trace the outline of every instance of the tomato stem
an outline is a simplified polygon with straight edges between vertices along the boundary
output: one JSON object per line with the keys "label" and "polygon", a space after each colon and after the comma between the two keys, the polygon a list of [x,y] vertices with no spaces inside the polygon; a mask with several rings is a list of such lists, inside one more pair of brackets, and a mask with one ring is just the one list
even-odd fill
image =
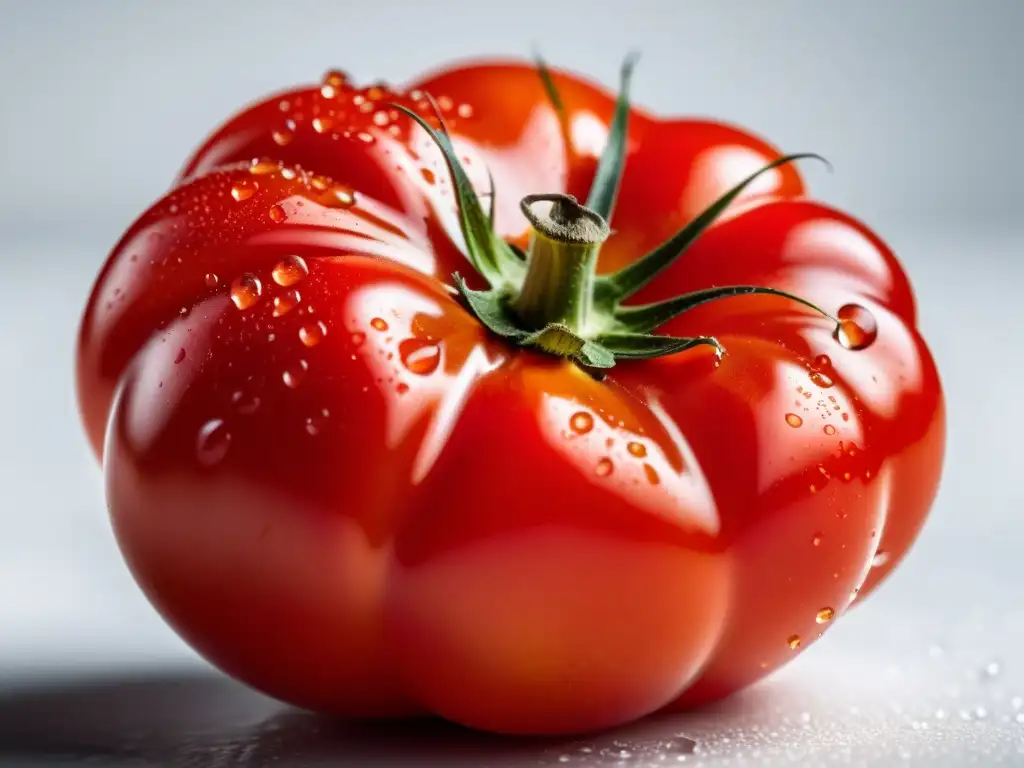
{"label": "tomato stem", "polygon": [[[518,293],[510,302],[510,308],[526,329],[539,330],[550,324],[559,324],[580,337],[587,333],[593,300],[593,286],[598,250],[609,234],[608,225],[600,215],[581,205],[570,194],[533,194],[521,200],[521,209],[533,227],[527,256],[527,272]],[[546,213],[540,210],[543,203],[551,203]]]}

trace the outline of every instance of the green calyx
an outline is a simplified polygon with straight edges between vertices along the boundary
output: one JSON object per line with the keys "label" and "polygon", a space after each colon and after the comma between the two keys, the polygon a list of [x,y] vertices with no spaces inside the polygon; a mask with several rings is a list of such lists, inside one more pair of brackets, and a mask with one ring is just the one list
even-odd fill
{"label": "green calyx", "polygon": [[[726,351],[712,336],[674,337],[653,332],[685,311],[709,302],[736,296],[757,294],[776,295],[804,305],[822,314],[838,327],[838,320],[805,299],[767,286],[739,285],[708,288],[643,306],[623,303],[674,263],[748,186],[763,174],[783,164],[819,155],[797,154],[781,157],[737,184],[665,242],[613,274],[596,275],[598,252],[610,233],[608,224],[616,203],[626,159],[629,112],[628,87],[637,57],[629,56],[622,67],[620,92],[606,144],[585,206],[568,194],[532,194],[521,200],[521,210],[533,228],[526,257],[498,236],[493,225],[494,187],[492,178],[490,211],[486,214],[460,162],[442,121],[438,132],[420,116],[400,105],[393,105],[416,121],[439,146],[451,176],[467,258],[488,285],[487,290],[472,290],[458,273],[454,275],[455,284],[471,312],[494,333],[518,345],[572,360],[589,369],[610,369],[619,360],[645,359],[673,354],[699,346],[712,347],[720,357]],[[538,71],[551,101],[565,128],[565,111],[552,77],[543,62],[538,60]]]}

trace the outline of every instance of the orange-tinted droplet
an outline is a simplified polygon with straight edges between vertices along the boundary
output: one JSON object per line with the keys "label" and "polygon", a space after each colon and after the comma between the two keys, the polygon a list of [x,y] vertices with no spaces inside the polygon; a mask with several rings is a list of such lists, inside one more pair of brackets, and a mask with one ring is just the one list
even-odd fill
{"label": "orange-tinted droplet", "polygon": [[827,355],[822,354],[815,357],[813,363],[814,368],[819,370],[829,368],[832,366],[831,358]]}
{"label": "orange-tinted droplet", "polygon": [[836,434],[836,427],[830,424],[826,424],[823,429],[825,435],[832,436]]}
{"label": "orange-tinted droplet", "polygon": [[277,163],[271,160],[265,159],[256,159],[251,165],[249,169],[250,173],[254,175],[267,175],[278,171],[279,167]]}
{"label": "orange-tinted droplet", "polygon": [[327,329],[323,322],[318,321],[304,325],[299,329],[299,337],[301,342],[308,347],[313,347],[320,343],[326,335]]}
{"label": "orange-tinted droplet", "polygon": [[596,465],[595,472],[599,477],[606,477],[610,475],[614,469],[613,464],[609,458],[601,458]]}
{"label": "orange-tinted droplet", "polygon": [[348,77],[345,72],[337,69],[331,69],[324,73],[322,80],[323,84],[339,88],[343,86],[347,83]]}
{"label": "orange-tinted droplet", "polygon": [[657,472],[653,466],[645,463],[643,467],[648,482],[652,485],[656,485],[660,483],[660,479]]}
{"label": "orange-tinted droplet", "polygon": [[809,376],[810,380],[817,386],[821,388],[831,388],[834,384],[833,379],[825,373],[818,371],[812,371]]}
{"label": "orange-tinted droplet", "polygon": [[273,317],[279,317],[285,315],[297,306],[301,300],[300,294],[294,289],[289,289],[274,298],[273,303]]}
{"label": "orange-tinted droplet", "polygon": [[409,385],[404,382],[399,382],[396,386],[396,391],[400,396],[406,394],[410,389]]}
{"label": "orange-tinted droplet", "polygon": [[389,326],[387,322],[382,318],[376,317],[371,319],[370,324],[373,329],[383,332],[388,330]]}
{"label": "orange-tinted droplet", "polygon": [[251,273],[244,273],[233,281],[230,290],[230,295],[233,302],[238,309],[243,310],[248,309],[258,302],[262,293],[262,285],[260,280],[256,276]]}
{"label": "orange-tinted droplet", "polygon": [[210,467],[222,461],[226,455],[230,446],[232,437],[222,419],[211,419],[202,426],[198,433],[196,441],[196,456],[201,466]]}
{"label": "orange-tinted droplet", "polygon": [[829,607],[824,607],[817,612],[816,617],[816,623],[823,624],[830,622],[834,618],[835,612],[833,608]]}
{"label": "orange-tinted droplet", "polygon": [[632,441],[627,444],[627,451],[633,456],[640,458],[647,456],[647,449],[643,444],[635,441]]}
{"label": "orange-tinted droplet", "polygon": [[297,255],[289,255],[276,264],[272,271],[272,277],[277,284],[283,287],[289,287],[298,283],[304,279],[308,274],[309,270],[308,266],[303,258]]}
{"label": "orange-tinted droplet", "polygon": [[399,356],[405,368],[414,374],[424,376],[428,375],[436,371],[440,363],[441,354],[440,349],[436,344],[417,338],[408,338],[399,343]]}
{"label": "orange-tinted droplet", "polygon": [[580,411],[575,413],[571,416],[569,424],[572,431],[577,434],[584,434],[588,433],[593,429],[594,423],[593,417],[588,413],[584,411]]}
{"label": "orange-tinted droplet", "polygon": [[232,186],[231,191],[231,195],[234,200],[240,202],[249,199],[255,193],[257,184],[246,184],[241,182]]}
{"label": "orange-tinted droplet", "polygon": [[294,134],[291,130],[284,129],[274,130],[271,135],[274,143],[281,147],[286,146],[291,143],[294,138]]}
{"label": "orange-tinted droplet", "polygon": [[877,321],[871,312],[863,306],[856,304],[847,304],[840,308],[837,314],[839,325],[835,333],[835,337],[843,347],[853,350],[863,349],[871,345],[877,337]]}
{"label": "orange-tinted droplet", "polygon": [[326,99],[333,99],[337,95],[337,91],[333,85],[329,84],[324,84],[320,90],[321,96]]}
{"label": "orange-tinted droplet", "polygon": [[432,169],[426,168],[421,169],[421,174],[424,179],[427,183],[431,185],[435,184],[436,180],[436,176]]}
{"label": "orange-tinted droplet", "polygon": [[333,126],[334,122],[332,118],[325,116],[317,116],[311,122],[312,126],[317,133],[324,133],[330,130]]}
{"label": "orange-tinted droplet", "polygon": [[462,118],[468,118],[472,117],[473,113],[473,108],[470,104],[464,103],[460,104],[457,110],[457,115]]}
{"label": "orange-tinted droplet", "polygon": [[271,220],[276,223],[280,223],[284,221],[287,215],[281,205],[275,204],[269,208],[268,215]]}
{"label": "orange-tinted droplet", "polygon": [[787,645],[791,650],[795,650],[799,649],[802,643],[801,637],[796,634],[790,636],[787,640]]}
{"label": "orange-tinted droplet", "polygon": [[216,274],[212,273],[206,273],[204,277],[204,283],[207,288],[215,288],[219,283],[219,278]]}
{"label": "orange-tinted droplet", "polygon": [[352,190],[340,186],[336,186],[329,191],[328,196],[328,205],[345,208],[352,206],[355,202],[355,196]]}
{"label": "orange-tinted droplet", "polygon": [[304,378],[308,370],[308,363],[304,360],[298,360],[283,371],[282,375],[282,379],[285,385],[293,389],[299,386]]}
{"label": "orange-tinted droplet", "polygon": [[785,420],[788,425],[794,428],[797,428],[801,426],[804,420],[798,415],[793,413],[787,413],[785,416]]}
{"label": "orange-tinted droplet", "polygon": [[356,138],[360,141],[367,144],[372,144],[375,140],[373,135],[365,131],[361,131],[356,134]]}
{"label": "orange-tinted droplet", "polygon": [[454,106],[453,100],[449,96],[443,95],[437,99],[437,104],[441,111],[446,112],[451,111]]}

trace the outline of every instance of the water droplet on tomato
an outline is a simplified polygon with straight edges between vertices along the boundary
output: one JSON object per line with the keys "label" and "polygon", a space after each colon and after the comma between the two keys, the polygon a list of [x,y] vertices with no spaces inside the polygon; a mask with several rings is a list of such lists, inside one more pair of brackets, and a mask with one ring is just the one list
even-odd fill
{"label": "water droplet on tomato", "polygon": [[457,110],[457,115],[462,118],[468,118],[472,117],[473,113],[473,108],[470,104],[464,103],[460,104]]}
{"label": "water droplet on tomato", "polygon": [[301,256],[295,255],[289,255],[277,264],[272,271],[272,277],[277,284],[283,287],[289,287],[298,283],[306,277],[309,271],[307,264]]}
{"label": "water droplet on tomato", "polygon": [[376,317],[371,319],[370,324],[373,329],[383,332],[388,330],[389,327],[387,322],[382,318]]}
{"label": "water droplet on tomato", "polygon": [[816,623],[823,624],[830,622],[834,618],[835,612],[833,608],[829,607],[824,607],[817,612],[816,617]]}
{"label": "water droplet on tomato", "polygon": [[279,146],[286,146],[291,143],[294,137],[294,133],[292,131],[285,129],[271,131],[272,140]]}
{"label": "water droplet on tomato", "polygon": [[240,183],[233,185],[230,192],[233,199],[239,202],[249,199],[253,195],[256,190],[256,184],[248,185],[240,182]]}
{"label": "water droplet on tomato", "polygon": [[443,95],[437,99],[437,104],[442,112],[447,112],[451,111],[454,106],[454,102],[449,96]]}
{"label": "water droplet on tomato", "polygon": [[355,203],[355,196],[352,190],[339,186],[335,186],[329,191],[327,202],[328,206],[345,208],[350,207]]}
{"label": "water droplet on tomato", "polygon": [[340,88],[346,85],[348,78],[347,74],[343,71],[336,69],[330,69],[323,74],[322,83],[326,85],[330,85],[336,88]]}
{"label": "water droplet on tomato", "polygon": [[816,547],[820,546],[823,540],[823,536],[819,533],[815,533],[812,539],[812,544]]}
{"label": "water droplet on tomato", "polygon": [[293,389],[299,386],[304,378],[308,370],[308,363],[304,360],[300,359],[283,371],[282,375],[282,379],[285,385]]}
{"label": "water droplet on tomato", "polygon": [[311,122],[312,126],[317,133],[324,133],[330,130],[333,126],[334,122],[332,118],[325,116],[317,116]]}
{"label": "water droplet on tomato", "polygon": [[652,485],[656,485],[660,483],[660,479],[655,469],[652,465],[644,463],[643,468],[648,482]]}
{"label": "water droplet on tomato", "polygon": [[396,386],[396,391],[400,396],[406,394],[410,389],[409,385],[404,382],[399,382]]}
{"label": "water droplet on tomato", "polygon": [[300,340],[305,346],[310,347],[315,346],[321,342],[327,333],[326,325],[322,322],[318,321],[319,322],[306,324],[300,328],[299,333]]}
{"label": "water droplet on tomato", "polygon": [[431,185],[435,184],[436,180],[436,175],[431,169],[427,168],[421,169],[421,174],[424,179],[427,183]]}
{"label": "water droplet on tomato", "polygon": [[569,422],[570,429],[577,434],[584,434],[588,433],[593,429],[594,423],[593,417],[588,413],[580,410],[572,415]]}
{"label": "water droplet on tomato", "polygon": [[840,308],[837,314],[839,325],[835,332],[835,337],[843,347],[853,350],[861,350],[871,345],[877,339],[877,323],[872,313],[863,306],[856,304],[847,304]]}
{"label": "water droplet on tomato", "polygon": [[836,435],[836,429],[833,425],[828,424],[823,427],[824,434],[831,436]]}
{"label": "water droplet on tomato", "polygon": [[351,340],[353,344],[358,347],[362,345],[365,341],[366,337],[364,333],[358,331],[351,334]]}
{"label": "water droplet on tomato", "polygon": [[787,413],[785,416],[785,420],[788,425],[794,428],[800,427],[803,423],[803,419],[799,415],[792,413]]}
{"label": "water droplet on tomato", "polygon": [[212,419],[204,424],[199,431],[196,442],[196,456],[201,465],[210,467],[220,462],[226,455],[231,443],[231,435],[222,419]]}
{"label": "water droplet on tomato", "polygon": [[233,393],[231,398],[233,406],[238,413],[244,415],[250,415],[258,409],[261,401],[259,397],[243,390],[238,390]]}
{"label": "water droplet on tomato", "polygon": [[271,220],[276,223],[280,223],[284,221],[286,217],[286,214],[283,208],[277,204],[273,204],[268,211],[268,215]]}
{"label": "water droplet on tomato", "polygon": [[374,114],[372,119],[375,125],[382,127],[387,126],[390,122],[390,117],[386,110],[377,110]]}
{"label": "water droplet on tomato", "polygon": [[262,293],[262,285],[259,279],[251,273],[244,273],[233,281],[230,290],[230,295],[233,302],[238,309],[243,310],[248,309],[257,303]]}
{"label": "water droplet on tomato", "polygon": [[872,567],[880,567],[886,564],[889,559],[889,555],[885,550],[878,549],[872,559],[871,564]]}
{"label": "water droplet on tomato", "polygon": [[361,131],[356,134],[356,138],[364,143],[368,144],[372,144],[375,140],[373,135],[365,131]]}
{"label": "water droplet on tomato", "polygon": [[640,459],[647,455],[647,449],[642,442],[640,443],[633,441],[626,444],[626,449],[630,454],[631,456],[635,456]]}
{"label": "water droplet on tomato", "polygon": [[320,90],[321,96],[326,99],[333,99],[337,94],[336,90],[334,86],[330,84],[324,84]]}
{"label": "water droplet on tomato", "polygon": [[416,338],[410,338],[402,341],[399,345],[399,356],[404,366],[412,373],[423,376],[431,374],[438,368],[440,361],[440,350],[438,346],[431,342]]}
{"label": "water droplet on tomato", "polygon": [[815,357],[813,363],[814,368],[819,370],[831,367],[832,363],[831,358],[827,355],[823,354]]}
{"label": "water droplet on tomato", "polygon": [[799,649],[802,643],[802,640],[800,636],[796,634],[790,636],[787,640],[787,645],[791,650],[795,650]]}
{"label": "water droplet on tomato", "polygon": [[817,371],[811,372],[809,377],[812,383],[821,388],[831,388],[834,384],[833,379],[823,372]]}
{"label": "water droplet on tomato", "polygon": [[288,289],[278,296],[273,299],[273,317],[279,317],[285,315],[301,302],[301,297],[297,290],[293,289]]}
{"label": "water droplet on tomato", "polygon": [[613,464],[609,458],[601,458],[598,462],[595,469],[596,474],[600,477],[606,477],[610,475],[614,468]]}
{"label": "water droplet on tomato", "polygon": [[320,412],[307,417],[305,421],[305,428],[307,433],[312,436],[318,435],[323,429],[326,424],[329,417],[329,413],[328,409],[324,408]]}
{"label": "water droplet on tomato", "polygon": [[278,171],[279,167],[277,163],[271,160],[265,159],[255,159],[252,163],[249,169],[250,173],[254,175],[266,175]]}
{"label": "water droplet on tomato", "polygon": [[204,277],[204,283],[207,288],[215,288],[219,283],[219,278],[216,274],[212,273],[206,273]]}

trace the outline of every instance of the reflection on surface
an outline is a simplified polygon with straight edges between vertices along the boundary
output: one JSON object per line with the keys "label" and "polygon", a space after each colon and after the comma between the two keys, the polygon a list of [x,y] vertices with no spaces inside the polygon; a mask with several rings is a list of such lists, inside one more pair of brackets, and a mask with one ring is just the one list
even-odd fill
{"label": "reflection on surface", "polygon": [[0,694],[0,763],[9,760],[24,766],[65,759],[70,763],[85,761],[92,765],[261,766],[280,763],[287,766],[358,765],[446,766],[583,765],[615,764],[632,755],[690,755],[697,743],[676,731],[680,722],[650,721],[625,732],[599,735],[592,739],[520,739],[483,734],[433,719],[376,723],[348,723],[285,707],[225,678],[201,672],[168,673],[143,676],[121,676],[60,682]]}

